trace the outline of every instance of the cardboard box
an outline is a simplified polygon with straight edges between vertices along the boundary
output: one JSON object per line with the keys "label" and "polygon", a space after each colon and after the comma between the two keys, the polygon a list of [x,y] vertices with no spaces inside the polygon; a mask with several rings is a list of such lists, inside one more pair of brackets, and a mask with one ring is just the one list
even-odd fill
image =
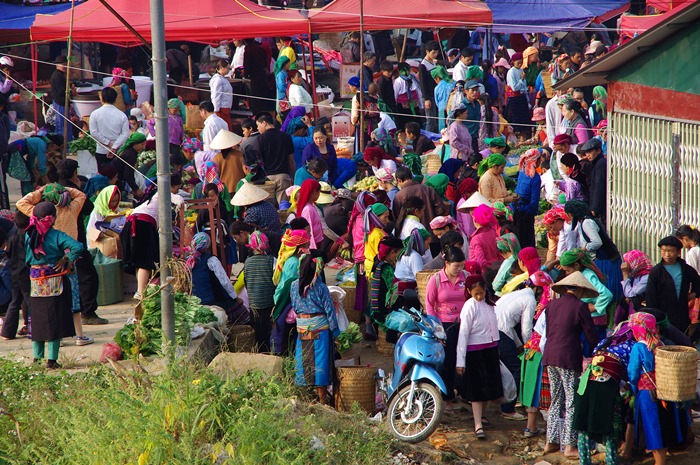
{"label": "cardboard box", "polygon": [[122,251],[120,237],[116,232],[110,230],[100,231],[94,228],[87,232],[88,248],[98,248],[105,256],[117,259],[122,259]]}

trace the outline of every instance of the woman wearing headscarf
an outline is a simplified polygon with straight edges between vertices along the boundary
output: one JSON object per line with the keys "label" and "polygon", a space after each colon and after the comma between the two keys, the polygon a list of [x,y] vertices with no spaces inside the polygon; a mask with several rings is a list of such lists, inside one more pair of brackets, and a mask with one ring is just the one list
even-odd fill
{"label": "woman wearing headscarf", "polygon": [[518,198],[516,194],[512,194],[506,189],[503,174],[506,164],[506,160],[504,156],[500,154],[492,154],[480,163],[478,172],[480,177],[479,184],[479,191],[490,203],[499,202],[509,203],[514,201]]}
{"label": "woman wearing headscarf", "polygon": [[388,207],[381,203],[375,203],[368,207],[365,211],[363,219],[364,247],[364,263],[365,273],[369,281],[372,276],[373,266],[378,253],[380,242],[388,235],[383,229],[389,221],[390,213]]}
{"label": "woman wearing headscarf", "polygon": [[146,142],[146,136],[138,132],[130,135],[126,142],[119,148],[118,153],[119,157],[115,157],[112,162],[117,170],[119,179],[118,185],[121,192],[127,193],[130,191],[136,198],[140,198],[143,194],[143,178],[141,174],[136,174],[137,160],[139,154],[145,150]]}
{"label": "woman wearing headscarf", "polygon": [[517,237],[512,233],[507,233],[497,238],[497,248],[504,260],[501,264],[497,273],[492,283],[492,288],[496,295],[500,296],[503,286],[512,278],[511,269],[517,260],[521,248]]}
{"label": "woman wearing headscarf", "polygon": [[363,159],[372,169],[375,175],[380,168],[388,169],[395,173],[397,168],[396,163],[396,159],[389,154],[379,146],[367,146],[363,153]]}
{"label": "woman wearing headscarf", "polygon": [[592,93],[594,99],[589,108],[589,119],[592,126],[595,127],[602,121],[606,119],[607,115],[607,105],[608,95],[606,89],[602,86],[594,86]]}
{"label": "woman wearing headscarf", "polygon": [[447,175],[450,183],[457,185],[462,178],[463,170],[465,166],[465,161],[458,159],[450,158],[443,163],[439,169],[438,173]]}
{"label": "woman wearing headscarf", "polygon": [[325,254],[330,250],[332,244],[338,241],[341,238],[326,225],[319,208],[316,204],[321,192],[321,187],[318,181],[314,179],[307,179],[303,183],[299,192],[296,211],[297,217],[303,217],[309,222],[311,229],[310,240],[311,238],[311,248],[316,249]]}
{"label": "woman wearing headscarf", "polygon": [[515,194],[518,198],[510,205],[514,212],[514,223],[518,232],[517,235],[523,247],[535,247],[534,219],[539,212],[539,206],[541,187],[541,180],[537,170],[540,162],[541,152],[539,149],[530,149],[520,156],[519,171]]}
{"label": "woman wearing headscarf", "polygon": [[517,290],[529,277],[540,269],[541,263],[537,250],[533,247],[528,247],[521,249],[517,256],[518,260],[518,265],[520,273],[512,277],[501,289],[501,295],[505,295]]}
{"label": "woman wearing headscarf", "polygon": [[304,107],[293,107],[286,116],[283,123],[281,127],[281,131],[286,132],[289,124],[297,118],[301,118],[305,116],[306,112]]}
{"label": "woman wearing headscarf", "polygon": [[453,106],[449,115],[448,138],[450,146],[450,159],[458,159],[463,161],[467,161],[469,157],[473,152],[472,143],[472,138],[464,122],[466,120],[468,111],[466,106],[463,102],[459,102]]}
{"label": "woman wearing headscarf", "polygon": [[291,336],[295,322],[286,321],[287,316],[292,308],[290,294],[291,284],[299,278],[299,266],[300,258],[310,246],[310,235],[304,230],[294,230],[288,229],[283,236],[273,276],[273,283],[276,287],[274,295],[274,307],[272,315],[273,326],[271,340],[271,351],[276,354],[287,354],[290,348]]}
{"label": "woman wearing headscarf", "polygon": [[590,124],[587,120],[588,116],[586,112],[578,101],[570,99],[564,102],[561,109],[562,115],[564,118],[563,123],[565,127],[565,133],[573,138],[573,145],[581,145],[593,137],[592,130]]}
{"label": "woman wearing headscarf", "polygon": [[610,238],[603,224],[597,219],[593,218],[590,208],[587,204],[578,200],[570,200],[565,203],[565,210],[572,218],[572,231],[578,235],[578,245],[591,255],[596,265],[607,278],[606,286],[612,293],[613,301],[617,302],[622,294],[621,258],[617,248]]}
{"label": "woman wearing headscarf", "polygon": [[398,287],[399,294],[402,295],[405,289],[416,289],[416,276],[418,272],[422,271],[424,263],[423,255],[426,253],[426,242],[429,242],[431,236],[429,232],[423,228],[419,229],[417,228],[412,231],[410,236],[404,239],[404,247],[396,265],[396,272],[395,276],[399,280]]}
{"label": "woman wearing headscarf", "polygon": [[128,115],[129,111],[133,106],[135,102],[134,95],[126,82],[130,77],[127,71],[118,67],[114,67],[112,74],[112,82],[108,85],[117,91],[117,99],[114,103],[114,106]]}
{"label": "woman wearing headscarf", "polygon": [[94,208],[88,219],[87,226],[88,231],[93,228],[95,228],[95,223],[99,221],[103,221],[106,217],[117,214],[117,210],[121,199],[121,194],[117,186],[108,186],[103,189],[100,192],[97,196],[94,203]]}
{"label": "woman wearing headscarf", "polygon": [[567,275],[575,272],[580,271],[596,290],[599,295],[594,299],[582,299],[587,303],[600,337],[604,337],[606,328],[608,323],[608,308],[614,302],[612,293],[604,284],[609,277],[607,278],[596,265],[591,258],[591,256],[582,249],[576,249],[563,253],[560,259],[560,265],[562,269]]}
{"label": "woman wearing headscarf", "polygon": [[527,98],[527,85],[525,71],[521,68],[523,64],[523,57],[522,53],[514,53],[511,58],[512,67],[508,70],[506,80],[506,90],[507,104],[505,114],[506,120],[511,123],[515,131],[525,134],[529,133],[527,125],[530,123],[530,113]]}
{"label": "woman wearing headscarf", "polygon": [[282,117],[286,117],[286,113],[290,110],[287,107],[285,111],[281,111],[280,104],[281,100],[287,103],[282,105],[288,107],[287,92],[289,81],[288,71],[291,64],[288,57],[280,54],[277,59],[274,65],[274,70],[276,94],[277,105],[276,110]]}
{"label": "woman wearing headscarf", "polygon": [[579,200],[588,203],[588,185],[578,156],[572,153],[567,153],[561,156],[560,162],[561,166],[560,170],[564,179],[562,181],[558,181],[559,189],[565,193],[566,201],[573,200]]}
{"label": "woman wearing headscarf", "polygon": [[[211,240],[209,232],[201,232],[194,235],[190,245],[190,252],[186,263],[192,274],[192,293],[201,300],[202,305],[215,305],[223,308],[227,313],[234,305],[237,295],[229,277],[218,258],[211,253]],[[244,321],[229,321],[230,324],[242,324]]]}
{"label": "woman wearing headscarf", "polygon": [[353,251],[353,259],[355,266],[356,289],[357,297],[355,300],[355,311],[364,315],[366,307],[366,300],[368,288],[367,271],[365,267],[364,213],[369,207],[376,202],[376,196],[368,191],[364,191],[359,194],[356,200],[350,215],[347,234],[349,243]]}
{"label": "woman wearing headscarf", "polygon": [[378,243],[378,250],[370,274],[370,296],[369,313],[372,319],[386,334],[386,341],[395,344],[399,336],[396,331],[386,328],[385,323],[386,318],[393,310],[398,296],[397,285],[394,280],[396,261],[403,248],[403,242],[396,238],[385,237]]}
{"label": "woman wearing headscarf", "polygon": [[368,147],[373,146],[377,146],[381,148],[391,157],[396,158],[398,155],[396,148],[394,145],[393,140],[391,136],[387,130],[383,128],[377,128],[371,132],[371,141],[367,145]]}
{"label": "woman wearing headscarf", "polygon": [[692,434],[689,430],[690,420],[688,412],[682,403],[659,401],[656,396],[657,384],[655,373],[655,350],[662,343],[658,333],[656,320],[653,315],[643,312],[637,312],[630,316],[628,324],[637,343],[632,347],[627,372],[630,384],[635,397],[634,407],[636,428],[635,433],[637,445],[643,428],[646,449],[652,452],[655,465],[662,465],[666,463],[665,457],[668,448],[678,446],[685,443],[688,434]]}
{"label": "woman wearing headscarf", "polygon": [[206,198],[205,186],[209,184],[215,184],[219,192],[219,201],[224,205],[226,210],[229,214],[233,214],[233,207],[230,202],[232,198],[228,188],[221,180],[219,174],[219,166],[213,161],[207,161],[202,164],[199,173],[198,173],[201,180],[195,187],[192,193],[192,199],[202,199]]}
{"label": "woman wearing headscarf", "polygon": [[442,131],[446,126],[446,113],[449,96],[455,86],[455,84],[444,66],[438,64],[430,73],[436,84],[434,92],[435,102],[437,106],[438,124],[439,131]]}
{"label": "woman wearing headscarf", "polygon": [[406,123],[415,119],[424,107],[424,102],[420,85],[415,77],[411,72],[411,67],[405,62],[400,62],[397,67],[399,77],[393,82],[394,94],[397,104],[397,111],[398,115],[395,116],[396,127],[403,131]]}
{"label": "woman wearing headscarf", "polygon": [[[182,141],[181,147],[181,151],[183,155],[187,161],[184,166],[185,169],[189,166],[194,166],[195,154],[202,151],[203,147],[202,140],[197,138],[187,138]],[[196,168],[195,166],[195,171],[197,171]]]}
{"label": "woman wearing headscarf", "polygon": [[47,368],[51,369],[60,368],[57,362],[61,338],[72,338],[75,334],[73,318],[71,311],[73,307],[71,285],[66,276],[83,249],[82,245],[67,234],[54,228],[57,212],[56,206],[50,202],[44,201],[33,207],[29,225],[26,230],[26,263],[30,268],[30,276],[31,290],[29,304],[31,311],[31,328],[33,355],[36,362],[43,360],[45,353],[45,343],[48,342],[48,357]]}
{"label": "woman wearing headscarf", "polygon": [[639,250],[631,250],[624,254],[621,269],[623,279],[622,284],[623,297],[618,303],[614,320],[615,325],[625,320],[633,313],[642,308],[646,297],[646,291],[649,274],[653,266],[651,261],[647,254]]}
{"label": "woman wearing headscarf", "polygon": [[324,267],[322,258],[306,254],[301,259],[299,273],[299,279],[293,282],[290,289],[291,303],[296,313],[297,341],[295,353],[295,383],[300,386],[313,386],[317,388],[320,402],[325,405],[328,392],[327,387],[332,384],[334,352],[334,340],[340,334],[335,312],[335,308],[328,289],[322,278]]}
{"label": "woman wearing headscarf", "polygon": [[472,214],[476,230],[469,239],[469,254],[470,260],[477,262],[482,270],[486,270],[494,263],[498,261],[499,257],[498,250],[496,245],[498,236],[495,230],[497,223],[492,208],[487,205],[480,205],[474,209]]}
{"label": "woman wearing headscarf", "polygon": [[335,187],[338,179],[339,171],[337,154],[333,145],[323,127],[319,126],[313,129],[312,137],[312,141],[305,146],[302,152],[301,159],[301,164],[296,166],[305,166],[307,162],[312,159],[319,158],[325,161],[328,168],[328,183]]}
{"label": "woman wearing headscarf", "polygon": [[428,177],[424,183],[424,185],[433,189],[441,200],[447,201],[446,195],[446,191],[449,183],[449,178],[447,174],[439,173]]}

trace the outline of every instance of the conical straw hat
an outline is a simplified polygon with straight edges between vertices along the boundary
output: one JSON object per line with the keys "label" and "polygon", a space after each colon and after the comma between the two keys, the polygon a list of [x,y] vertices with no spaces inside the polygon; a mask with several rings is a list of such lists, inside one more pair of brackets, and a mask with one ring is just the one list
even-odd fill
{"label": "conical straw hat", "polygon": [[242,207],[249,206],[267,199],[269,195],[266,191],[250,183],[245,182],[233,197],[230,202],[232,205]]}
{"label": "conical straw hat", "polygon": [[210,143],[210,148],[213,150],[222,150],[233,147],[239,144],[243,139],[242,137],[230,131],[223,129],[221,129]]}
{"label": "conical straw hat", "polygon": [[582,298],[596,298],[599,294],[593,285],[585,277],[580,271],[576,271],[553,285],[552,288],[555,292],[562,295],[567,292],[567,287],[575,287],[583,289],[585,291]]}
{"label": "conical straw hat", "polygon": [[492,206],[488,199],[481,194],[477,191],[472,194],[466,201],[466,202],[457,208],[458,211],[467,211],[470,209],[472,209],[484,204],[490,206]]}

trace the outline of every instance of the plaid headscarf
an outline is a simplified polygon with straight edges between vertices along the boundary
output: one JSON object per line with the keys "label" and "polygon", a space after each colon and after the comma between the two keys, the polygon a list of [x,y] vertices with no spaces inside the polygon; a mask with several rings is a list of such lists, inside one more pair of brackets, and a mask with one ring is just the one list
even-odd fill
{"label": "plaid headscarf", "polygon": [[200,232],[195,235],[192,240],[190,246],[191,251],[186,261],[186,266],[192,269],[195,265],[204,252],[208,249],[211,244],[211,239],[209,234],[204,232]]}
{"label": "plaid headscarf", "polygon": [[513,256],[517,256],[521,249],[521,247],[518,238],[512,233],[508,233],[501,236],[497,239],[497,247],[500,252],[511,252]]}
{"label": "plaid headscarf", "polygon": [[272,277],[273,284],[278,285],[280,281],[284,265],[289,258],[295,254],[299,246],[310,243],[310,238],[308,234],[305,230],[294,230],[288,229],[283,236],[281,242],[281,246],[278,254],[276,267]]}
{"label": "plaid headscarf", "polygon": [[257,230],[250,234],[249,242],[246,246],[252,250],[262,252],[269,250],[269,242],[267,236],[262,232]]}
{"label": "plaid headscarf", "polygon": [[210,161],[206,161],[201,167],[200,177],[202,180],[203,187],[202,188],[204,194],[204,187],[208,184],[216,184],[219,192],[223,192],[224,185],[219,178],[219,169],[217,163]]}
{"label": "plaid headscarf", "polygon": [[657,330],[655,317],[652,314],[644,312],[636,312],[629,317],[629,326],[635,338],[638,342],[642,342],[653,352],[656,347],[660,344],[660,338]]}
{"label": "plaid headscarf", "polygon": [[533,177],[536,172],[537,162],[539,161],[541,154],[541,149],[530,149],[523,153],[520,158],[519,165],[519,169],[529,177]]}
{"label": "plaid headscarf", "polygon": [[544,224],[549,225],[553,224],[555,221],[559,220],[570,221],[570,217],[565,211],[563,206],[559,205],[559,206],[554,207],[547,211],[544,216],[543,220]]}
{"label": "plaid headscarf", "polygon": [[386,129],[381,128],[377,128],[371,133],[374,137],[375,142],[384,150],[388,153],[390,151],[393,144],[391,137]]}
{"label": "plaid headscarf", "polygon": [[430,238],[430,233],[426,230],[422,228],[416,228],[412,230],[410,235],[403,240],[404,247],[399,257],[400,258],[404,256],[409,256],[412,250],[416,251],[420,256],[424,255],[426,251],[425,246],[425,239]]}
{"label": "plaid headscarf", "polygon": [[630,265],[630,273],[633,278],[635,278],[649,274],[653,265],[647,254],[639,250],[631,250],[623,255],[623,260]]}
{"label": "plaid headscarf", "polygon": [[181,145],[182,149],[191,152],[201,151],[203,149],[203,145],[201,140],[196,138],[186,138]]}
{"label": "plaid headscarf", "polygon": [[503,217],[509,222],[513,222],[513,214],[511,208],[507,206],[502,202],[496,202],[493,204],[494,214],[497,218]]}
{"label": "plaid headscarf", "polygon": [[170,109],[179,109],[180,105],[180,100],[177,98],[170,98],[167,103],[167,107]]}
{"label": "plaid headscarf", "polygon": [[[66,206],[69,202],[65,202],[64,194],[67,194],[65,187],[57,183],[52,183],[45,186],[42,196],[42,200],[45,201],[50,202],[56,206]],[[70,199],[70,195],[68,193],[68,199]]]}
{"label": "plaid headscarf", "polygon": [[113,67],[112,80],[110,84],[110,87],[116,86],[121,84],[122,80],[128,76],[127,72],[123,69],[118,67],[115,67],[114,69]]}

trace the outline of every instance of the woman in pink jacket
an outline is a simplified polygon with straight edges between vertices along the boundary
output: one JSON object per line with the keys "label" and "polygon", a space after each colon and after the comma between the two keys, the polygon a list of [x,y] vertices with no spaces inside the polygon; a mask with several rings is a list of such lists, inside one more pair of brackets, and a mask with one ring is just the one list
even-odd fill
{"label": "woman in pink jacket", "polygon": [[444,268],[435,274],[428,282],[426,290],[426,313],[436,317],[442,322],[447,335],[447,340],[445,350],[445,359],[441,374],[447,389],[447,400],[453,399],[456,373],[456,356],[460,322],[460,313],[466,300],[465,291],[465,282],[470,273],[464,271],[465,257],[460,248],[447,246],[442,252],[445,263]]}
{"label": "woman in pink jacket", "polygon": [[354,310],[362,314],[365,313],[368,290],[368,283],[366,279],[364,267],[365,253],[365,247],[363,225],[363,221],[365,210],[370,206],[376,202],[376,197],[370,191],[363,191],[357,198],[353,207],[348,227],[348,233],[349,242],[352,247],[355,266],[356,286],[356,296]]}
{"label": "woman in pink jacket", "polygon": [[488,269],[491,265],[499,260],[499,253],[496,245],[498,236],[495,229],[498,223],[493,212],[493,208],[486,205],[481,205],[474,209],[472,215],[476,229],[470,238],[469,247],[470,260],[477,262],[480,266],[482,270]]}

